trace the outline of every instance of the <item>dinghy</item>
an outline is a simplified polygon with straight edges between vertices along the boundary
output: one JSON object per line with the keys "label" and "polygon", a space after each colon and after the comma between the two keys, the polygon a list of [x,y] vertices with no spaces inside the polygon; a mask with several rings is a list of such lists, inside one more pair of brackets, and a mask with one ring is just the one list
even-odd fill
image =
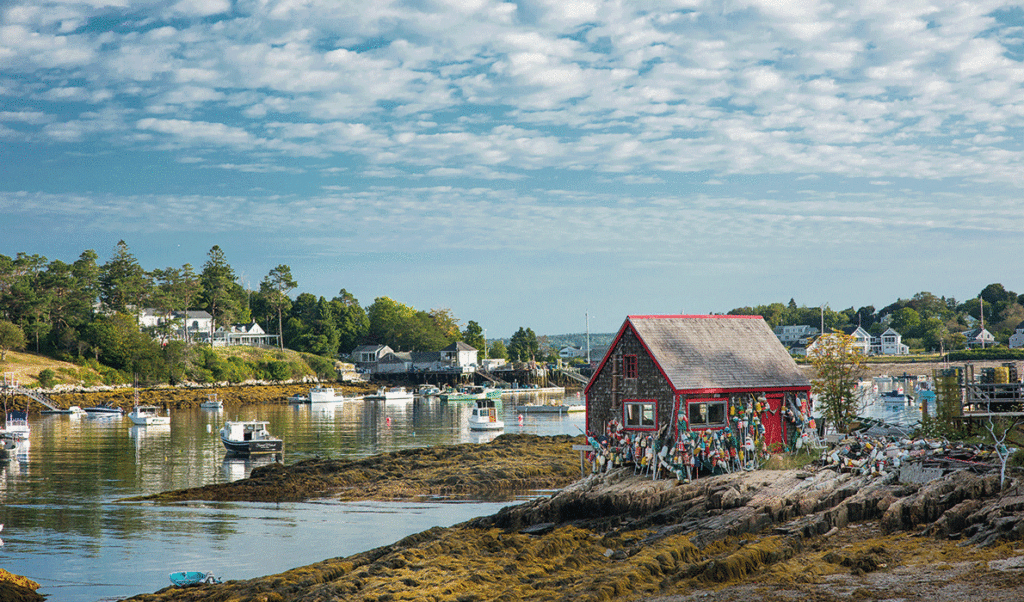
{"label": "dinghy", "polygon": [[209,572],[190,571],[184,572],[176,572],[169,575],[170,580],[173,585],[177,587],[183,587],[204,584],[214,584],[221,583],[221,580]]}

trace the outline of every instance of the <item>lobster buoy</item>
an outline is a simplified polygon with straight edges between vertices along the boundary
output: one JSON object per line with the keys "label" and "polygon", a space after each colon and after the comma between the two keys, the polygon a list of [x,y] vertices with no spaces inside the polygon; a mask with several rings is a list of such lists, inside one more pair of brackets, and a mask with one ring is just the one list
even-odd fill
{"label": "lobster buoy", "polygon": [[391,426],[391,417],[389,416],[387,417],[386,418],[386,424],[387,426]]}
{"label": "lobster buoy", "polygon": [[524,422],[524,419],[522,414],[519,414],[518,417],[518,423],[520,427],[522,427]]}

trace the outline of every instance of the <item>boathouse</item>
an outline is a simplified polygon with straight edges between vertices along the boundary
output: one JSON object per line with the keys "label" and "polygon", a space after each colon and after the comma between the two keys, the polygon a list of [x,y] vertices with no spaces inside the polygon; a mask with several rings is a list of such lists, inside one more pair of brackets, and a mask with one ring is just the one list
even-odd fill
{"label": "boathouse", "polygon": [[587,431],[596,435],[607,431],[610,424],[621,432],[658,434],[679,441],[697,434],[708,436],[724,429],[739,436],[741,442],[750,437],[767,450],[792,439],[795,431],[793,416],[809,409],[810,383],[761,316],[644,315],[628,316],[585,389]]}

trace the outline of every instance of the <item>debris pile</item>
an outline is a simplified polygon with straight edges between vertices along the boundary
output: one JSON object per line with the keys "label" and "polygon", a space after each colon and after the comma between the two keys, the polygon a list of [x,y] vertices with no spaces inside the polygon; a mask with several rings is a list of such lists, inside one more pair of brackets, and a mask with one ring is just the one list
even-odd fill
{"label": "debris pile", "polygon": [[872,437],[859,432],[839,442],[825,453],[822,463],[824,467],[862,475],[884,475],[896,473],[903,482],[922,482],[936,478],[955,470],[969,470],[982,473],[1000,469],[1002,458],[1012,454],[1016,449],[1002,447],[999,451],[994,445],[954,443],[940,439],[929,439],[888,436]]}

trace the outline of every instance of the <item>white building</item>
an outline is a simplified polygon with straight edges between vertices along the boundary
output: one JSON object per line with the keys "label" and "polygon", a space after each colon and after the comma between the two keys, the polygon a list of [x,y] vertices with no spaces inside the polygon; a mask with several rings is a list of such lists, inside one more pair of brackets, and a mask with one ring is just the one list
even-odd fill
{"label": "white building", "polygon": [[902,335],[890,327],[879,336],[874,339],[872,343],[872,353],[876,355],[905,355],[909,354],[909,347],[902,343]]}
{"label": "white building", "polygon": [[803,325],[781,325],[774,328],[773,332],[782,344],[787,347],[794,345],[805,345],[815,336],[819,334],[819,330],[813,326]]}
{"label": "white building", "polygon": [[1016,326],[1015,331],[1009,338],[1008,346],[1011,348],[1019,348],[1024,347],[1024,322],[1022,322]]}
{"label": "white building", "polygon": [[966,344],[967,348],[987,348],[995,345],[995,337],[987,329],[981,328],[975,328],[962,333],[966,338]]}
{"label": "white building", "polygon": [[566,360],[586,357],[586,350],[579,347],[571,346],[565,346],[559,350],[559,357]]}

